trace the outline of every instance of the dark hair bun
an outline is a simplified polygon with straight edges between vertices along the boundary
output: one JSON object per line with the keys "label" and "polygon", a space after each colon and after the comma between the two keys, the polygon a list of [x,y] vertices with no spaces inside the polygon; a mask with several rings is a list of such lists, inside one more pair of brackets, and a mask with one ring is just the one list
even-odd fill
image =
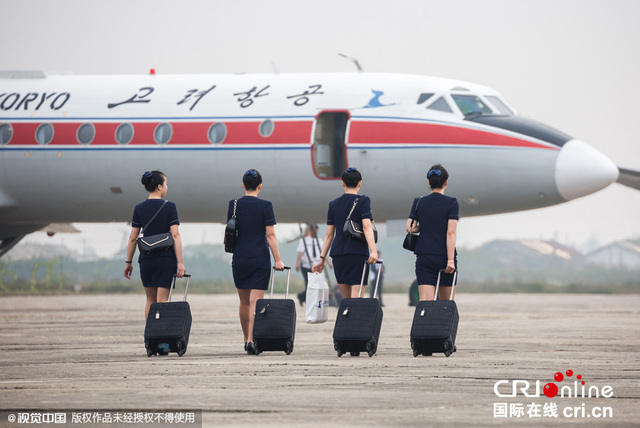
{"label": "dark hair bun", "polygon": [[148,192],[152,192],[156,190],[158,186],[164,184],[165,176],[161,171],[155,170],[153,171],[147,171],[143,174],[141,178],[141,182],[145,188]]}

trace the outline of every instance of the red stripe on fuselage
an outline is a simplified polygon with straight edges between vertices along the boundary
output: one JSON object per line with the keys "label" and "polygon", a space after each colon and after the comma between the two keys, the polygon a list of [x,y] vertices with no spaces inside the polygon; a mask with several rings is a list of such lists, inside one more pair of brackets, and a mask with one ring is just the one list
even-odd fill
{"label": "red stripe on fuselage", "polygon": [[558,151],[559,147],[552,147],[527,140],[482,130],[443,124],[423,123],[408,123],[396,122],[352,121],[350,126],[349,143],[372,144],[412,144],[435,145],[470,145],[554,149]]}
{"label": "red stripe on fuselage", "polygon": [[[222,144],[309,144],[313,121],[274,121],[274,128],[272,134],[266,137],[262,137],[259,132],[259,127],[262,122],[224,122],[227,129],[227,135]],[[208,138],[208,130],[214,122],[170,122],[172,129],[172,137],[168,145],[188,144],[193,145],[210,145]],[[52,124],[54,128],[54,135],[52,140],[48,145],[59,146],[80,145],[76,137],[78,129],[84,122],[46,122]],[[41,123],[12,123],[13,135],[9,145],[39,145],[36,139],[36,132]],[[158,124],[166,122],[130,122],[135,130],[130,145],[157,145],[153,135]],[[104,145],[117,145],[115,134],[118,127],[121,123],[92,122],[95,128],[95,137],[89,146]]]}
{"label": "red stripe on fuselage", "polygon": [[[349,127],[348,144],[357,144],[391,145],[398,144],[435,145],[459,145],[530,148],[560,150],[558,147],[485,130],[457,126],[449,124],[365,121],[351,119]],[[261,121],[233,122],[219,122],[225,124],[228,133],[221,145],[311,144],[313,121],[279,121],[273,120],[274,130],[270,136],[262,137],[259,132]],[[214,122],[169,122],[172,127],[172,137],[167,145],[211,145],[208,138],[209,129]],[[80,145],[77,139],[78,128],[85,122],[49,122],[54,126],[54,138],[48,145],[53,146],[69,146]],[[89,146],[118,146],[115,135],[117,127],[125,122],[92,122],[95,128],[95,137]],[[9,145],[27,145],[38,146],[36,139],[36,130],[41,123],[28,123],[12,122],[13,136]],[[130,122],[135,130],[130,145],[155,145],[154,132],[158,124],[166,122]]]}

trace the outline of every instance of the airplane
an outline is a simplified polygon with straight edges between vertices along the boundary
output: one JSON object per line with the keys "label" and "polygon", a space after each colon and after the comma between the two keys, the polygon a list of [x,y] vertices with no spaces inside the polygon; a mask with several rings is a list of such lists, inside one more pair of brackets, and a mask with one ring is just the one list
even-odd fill
{"label": "airplane", "polygon": [[380,222],[406,221],[413,198],[427,191],[425,173],[433,163],[442,163],[451,174],[448,194],[459,199],[461,217],[487,215],[548,207],[588,195],[616,181],[640,189],[640,172],[618,168],[608,158],[588,144],[540,122],[519,115],[497,91],[482,85],[450,79],[414,75],[362,72],[342,73],[163,75],[152,72],[142,75],[48,75],[43,72],[0,71],[0,257],[28,234],[52,225],[51,234],[74,222],[130,222],[134,205],[147,197],[139,179],[146,170],[160,169],[168,176],[169,198],[177,204],[181,222],[225,223],[228,201],[241,194],[241,174],[254,167],[264,176],[262,197],[272,201],[280,223],[324,223],[328,202],[342,193],[339,182],[343,170],[353,165],[363,173],[363,192],[371,197],[374,219]]}

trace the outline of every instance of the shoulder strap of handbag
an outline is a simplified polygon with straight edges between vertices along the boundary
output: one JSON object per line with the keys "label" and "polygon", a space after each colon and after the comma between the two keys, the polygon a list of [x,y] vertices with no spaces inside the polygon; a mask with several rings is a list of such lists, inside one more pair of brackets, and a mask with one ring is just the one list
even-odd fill
{"label": "shoulder strap of handbag", "polygon": [[150,223],[154,220],[165,205],[165,204],[169,201],[165,200],[158,210],[157,210],[153,216],[147,223],[143,228],[143,232],[144,232]]}
{"label": "shoulder strap of handbag", "polygon": [[234,207],[233,211],[232,218],[236,219],[236,215],[237,205],[238,199],[234,199]]}
{"label": "shoulder strap of handbag", "polygon": [[[415,213],[416,217],[418,213],[418,207],[420,202],[422,198],[422,195],[418,200],[416,204]],[[415,221],[415,219],[412,219],[411,226],[412,229]]]}
{"label": "shoulder strap of handbag", "polygon": [[358,195],[354,202],[354,203],[349,213],[346,220],[350,220],[350,218],[356,206],[361,195]]}

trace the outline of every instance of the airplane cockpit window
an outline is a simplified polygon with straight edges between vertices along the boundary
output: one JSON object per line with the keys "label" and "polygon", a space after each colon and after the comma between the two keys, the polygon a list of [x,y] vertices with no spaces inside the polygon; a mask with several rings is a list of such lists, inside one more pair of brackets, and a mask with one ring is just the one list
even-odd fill
{"label": "airplane cockpit window", "polygon": [[259,127],[259,132],[261,136],[265,138],[268,137],[273,133],[274,129],[274,124],[271,120],[267,119],[262,122],[261,123]]}
{"label": "airplane cockpit window", "polygon": [[417,104],[422,104],[432,97],[435,94],[431,93],[421,93],[418,99]]}
{"label": "airplane cockpit window", "polygon": [[119,125],[117,129],[115,134],[116,140],[119,144],[125,145],[130,143],[133,139],[134,131],[133,126],[129,123],[124,123]]}
{"label": "airplane cockpit window", "polygon": [[429,106],[427,107],[428,109],[440,111],[444,112],[453,113],[453,111],[446,100],[445,101],[444,97],[440,97],[434,102]]}
{"label": "airplane cockpit window", "polygon": [[156,126],[154,133],[154,138],[157,144],[167,144],[171,140],[172,136],[172,126],[168,123],[161,123]]}
{"label": "airplane cockpit window", "polygon": [[13,135],[13,130],[10,124],[0,124],[0,145],[4,145],[9,143]]}
{"label": "airplane cockpit window", "polygon": [[226,126],[222,123],[215,123],[210,126],[208,133],[208,138],[211,144],[219,144],[223,142],[226,137],[227,133]]}
{"label": "airplane cockpit window", "polygon": [[513,115],[514,113],[499,97],[495,96],[485,95],[485,98],[497,109],[500,114],[509,115]]}
{"label": "airplane cockpit window", "polygon": [[37,128],[36,133],[36,139],[38,144],[45,145],[49,144],[52,140],[54,135],[54,129],[52,124],[48,123],[43,123]]}
{"label": "airplane cockpit window", "polygon": [[77,132],[77,139],[81,144],[86,145],[90,144],[93,140],[95,136],[95,127],[90,123],[85,123],[80,125]]}
{"label": "airplane cockpit window", "polygon": [[456,103],[461,112],[465,116],[476,113],[485,114],[489,114],[493,113],[490,107],[485,104],[478,96],[472,95],[467,95],[451,94],[452,97]]}

